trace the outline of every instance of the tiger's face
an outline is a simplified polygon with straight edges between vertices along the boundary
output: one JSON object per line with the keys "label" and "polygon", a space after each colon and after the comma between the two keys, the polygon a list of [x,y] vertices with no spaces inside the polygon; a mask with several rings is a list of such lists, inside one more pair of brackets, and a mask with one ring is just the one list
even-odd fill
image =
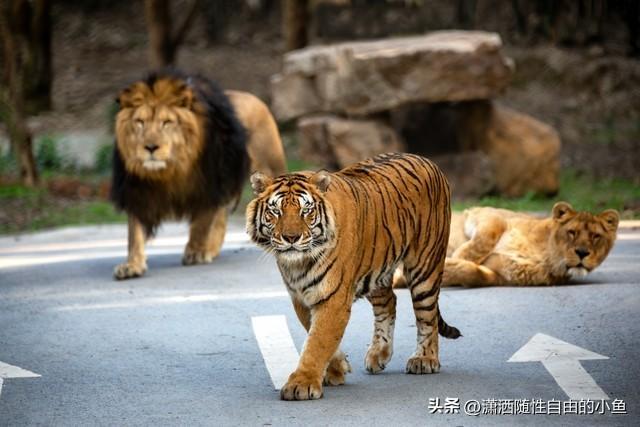
{"label": "tiger's face", "polygon": [[314,258],[333,244],[335,224],[332,210],[324,195],[330,183],[330,175],[323,171],[309,176],[302,174],[289,174],[273,180],[258,172],[251,176],[252,186],[257,197],[247,206],[247,230],[253,241],[273,253],[281,260],[289,262],[299,261],[309,257]]}
{"label": "tiger's face", "polygon": [[560,271],[565,271],[567,276],[578,277],[585,276],[603,262],[615,242],[619,218],[617,211],[610,209],[596,215],[586,212],[576,212],[567,202],[559,202],[553,207],[552,214],[554,222],[553,236],[551,242],[556,262]]}

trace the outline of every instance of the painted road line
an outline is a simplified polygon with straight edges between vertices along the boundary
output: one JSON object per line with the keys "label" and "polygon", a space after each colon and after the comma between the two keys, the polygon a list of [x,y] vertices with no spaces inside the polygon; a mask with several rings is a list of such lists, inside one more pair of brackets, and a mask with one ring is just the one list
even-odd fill
{"label": "painted road line", "polygon": [[275,315],[273,316],[262,316],[252,317],[252,324],[255,336],[273,384],[276,390],[281,389],[286,382],[290,374],[294,371],[297,366],[299,356],[290,334],[285,315]]}
{"label": "painted road line", "polygon": [[[39,254],[64,251],[83,251],[93,249],[104,249],[109,248],[126,249],[127,243],[126,235],[119,239],[98,239],[87,241],[82,240],[76,241],[67,241],[63,240],[54,242],[44,242],[40,243],[34,242],[22,243],[18,241],[4,247],[0,246],[0,255],[13,255],[22,253]],[[158,237],[151,240],[147,243],[147,248],[175,246],[183,248],[187,242],[187,232],[184,235],[171,237]],[[251,244],[248,235],[244,232],[229,232],[225,234],[224,244],[237,243]]]}
{"label": "painted road line", "polygon": [[601,389],[579,362],[581,360],[600,360],[609,358],[544,334],[538,333],[509,359],[508,362],[541,362],[554,379],[571,400],[585,399],[598,400],[608,400],[609,396]]}
{"label": "painted road line", "polygon": [[[3,255],[0,258],[0,269],[37,266],[51,264],[64,263],[90,260],[126,258],[127,254],[126,248],[121,250],[74,251],[69,253],[45,255],[37,254],[26,256],[17,256]],[[149,246],[146,251],[147,256],[151,257],[161,255],[180,255],[184,250],[182,246],[168,247],[157,247]],[[223,246],[221,251],[225,251],[250,248],[254,248],[255,244],[245,243],[230,243]]]}
{"label": "painted road line", "polygon": [[15,366],[0,362],[0,397],[2,392],[3,380],[11,378],[30,378],[41,377],[41,375],[32,372]]}
{"label": "painted road line", "polygon": [[85,304],[75,304],[58,307],[54,307],[52,311],[79,311],[92,310],[123,309],[178,304],[241,300],[250,300],[289,297],[289,293],[285,291],[267,291],[263,292],[215,294],[182,295],[178,296],[158,297],[136,297],[129,300],[105,303]]}

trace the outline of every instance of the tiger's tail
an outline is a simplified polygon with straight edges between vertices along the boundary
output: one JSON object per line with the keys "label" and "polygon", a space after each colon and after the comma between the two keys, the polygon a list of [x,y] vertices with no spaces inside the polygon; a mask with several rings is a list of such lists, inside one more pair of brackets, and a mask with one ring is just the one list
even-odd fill
{"label": "tiger's tail", "polygon": [[452,339],[456,339],[462,336],[460,330],[455,327],[448,325],[442,317],[438,308],[438,330],[440,335],[446,338]]}

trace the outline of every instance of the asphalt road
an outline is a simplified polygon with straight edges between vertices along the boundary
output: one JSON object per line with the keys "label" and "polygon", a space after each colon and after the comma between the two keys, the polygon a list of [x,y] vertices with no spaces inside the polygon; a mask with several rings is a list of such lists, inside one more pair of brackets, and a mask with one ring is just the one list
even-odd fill
{"label": "asphalt road", "polygon": [[[417,376],[404,374],[405,364],[415,345],[415,326],[408,292],[399,290],[394,357],[382,374],[368,375],[362,364],[372,329],[372,313],[366,300],[357,302],[342,345],[354,367],[344,386],[325,388],[323,400],[308,402],[282,402],[269,374],[286,362],[273,360],[269,371],[252,325],[252,317],[283,315],[289,327],[272,333],[290,336],[299,351],[306,335],[298,323],[273,260],[247,241],[240,219],[233,224],[221,255],[211,266],[181,267],[181,250],[186,239],[185,226],[167,225],[149,248],[149,273],[143,278],[122,282],[112,280],[112,269],[125,255],[125,226],[113,226],[67,229],[15,238],[0,238],[0,425],[510,425],[640,425],[640,229],[624,229],[612,253],[602,266],[578,285],[544,288],[445,289],[439,306],[447,322],[458,327],[465,336],[455,341],[441,339],[441,374]],[[609,358],[577,361],[552,369],[549,360],[518,363],[506,362],[539,332]],[[610,400],[583,402],[574,415],[566,390],[582,391],[589,387],[600,389]],[[295,357],[295,351],[276,350],[276,355]],[[466,415],[477,410],[476,401],[488,414]],[[529,414],[532,399],[541,414]],[[560,404],[564,415],[549,415]],[[31,377],[15,366],[39,375]],[[545,348],[557,356],[559,349]]]}

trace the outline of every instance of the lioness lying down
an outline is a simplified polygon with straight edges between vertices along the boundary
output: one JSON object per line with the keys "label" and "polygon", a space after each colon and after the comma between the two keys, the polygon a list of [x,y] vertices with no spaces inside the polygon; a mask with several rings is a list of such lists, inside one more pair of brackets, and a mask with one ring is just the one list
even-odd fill
{"label": "lioness lying down", "polygon": [[526,214],[488,207],[472,208],[452,217],[450,238],[442,285],[482,286],[501,285],[523,286],[532,285],[551,285],[565,283],[572,278],[586,275],[603,262],[614,244],[619,221],[618,211],[608,209],[597,215],[586,212],[577,212],[566,201],[554,204],[550,217],[541,219]]}

